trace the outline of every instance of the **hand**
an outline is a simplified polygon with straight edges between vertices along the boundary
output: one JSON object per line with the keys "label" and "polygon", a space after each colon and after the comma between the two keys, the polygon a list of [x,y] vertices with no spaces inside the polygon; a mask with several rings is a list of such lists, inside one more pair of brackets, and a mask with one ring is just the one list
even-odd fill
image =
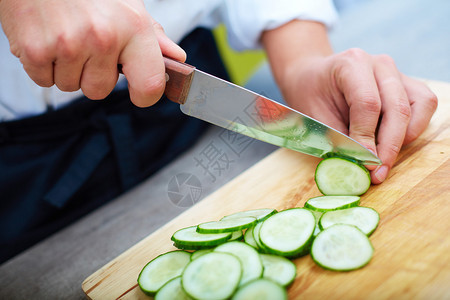
{"label": "hand", "polygon": [[344,52],[324,57],[316,57],[294,61],[287,70],[284,77],[285,81],[282,86],[286,100],[292,107],[325,123],[348,135],[365,146],[381,158],[383,165],[371,170],[372,182],[376,184],[383,182],[393,165],[402,146],[415,140],[426,128],[437,106],[437,98],[424,84],[400,73],[391,58],[385,55],[372,56],[359,49],[351,49]]}
{"label": "hand", "polygon": [[372,56],[359,49],[353,49],[334,55],[327,36],[327,31],[324,25],[316,22],[295,20],[277,28],[263,33],[262,42],[267,52],[274,75],[286,101],[294,108],[321,121],[326,124],[348,135],[368,148],[382,160],[382,165],[378,167],[369,166],[372,182],[376,184],[383,182],[393,165],[402,146],[415,140],[426,128],[437,106],[437,98],[424,84],[400,73],[392,59],[385,55]]}
{"label": "hand", "polygon": [[162,54],[180,61],[185,61],[185,53],[165,35],[163,29],[147,12],[141,0],[22,0],[0,0],[0,18],[1,24],[10,44],[11,52],[19,58],[30,78],[43,87],[49,87],[54,84],[63,91],[74,91],[80,89],[90,99],[103,99],[113,90],[118,78],[117,64],[121,64],[123,72],[128,80],[131,99],[135,105],[142,107],[152,105],[160,99],[165,87],[165,71]]}

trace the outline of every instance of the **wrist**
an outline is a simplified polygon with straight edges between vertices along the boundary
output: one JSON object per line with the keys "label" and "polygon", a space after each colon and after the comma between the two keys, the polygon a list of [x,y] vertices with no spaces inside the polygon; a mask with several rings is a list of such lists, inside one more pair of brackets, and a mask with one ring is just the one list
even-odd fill
{"label": "wrist", "polygon": [[279,27],[272,30],[265,31],[261,38],[262,43],[266,51],[269,62],[275,79],[281,90],[284,90],[283,86],[289,82],[293,75],[302,71],[302,69],[310,69],[312,64],[334,53],[333,52],[327,36],[327,30],[324,24],[318,22],[310,21],[294,20]]}

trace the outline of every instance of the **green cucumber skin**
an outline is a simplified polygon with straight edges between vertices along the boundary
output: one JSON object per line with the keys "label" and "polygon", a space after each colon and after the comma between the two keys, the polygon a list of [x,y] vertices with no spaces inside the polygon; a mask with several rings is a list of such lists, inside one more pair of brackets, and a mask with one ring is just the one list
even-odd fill
{"label": "green cucumber skin", "polygon": [[170,253],[177,252],[184,252],[189,254],[190,255],[192,254],[188,252],[183,250],[174,250],[172,251],[166,252],[159,255],[154,258],[147,263],[141,270],[139,274],[137,279],[138,285],[142,292],[148,296],[152,296],[151,297],[155,296],[155,295],[157,291],[150,291],[145,289],[141,287],[140,280],[140,278],[145,268],[151,263],[155,260],[162,256],[166,255]]}
{"label": "green cucumber skin", "polygon": [[195,227],[193,226],[189,226],[191,227],[186,227],[178,230],[172,235],[171,240],[173,241],[177,248],[193,250],[200,249],[207,247],[212,247],[223,243],[227,241],[231,238],[232,233],[230,231],[226,236],[216,239],[217,240],[205,241],[188,241],[179,239],[175,237],[177,233],[183,230],[185,230]]}
{"label": "green cucumber skin", "polygon": [[[353,160],[349,159],[345,157],[339,156],[335,155],[337,156],[328,157],[324,159],[320,162],[319,163],[316,168],[315,173],[314,179],[316,183],[316,185],[319,191],[324,195],[334,195],[329,193],[328,193],[321,188],[319,183],[318,182],[318,170],[320,169],[320,165],[330,159],[339,159],[353,164],[361,168],[369,179],[369,182],[371,182],[371,178],[370,173],[362,164]],[[366,190],[357,194],[357,195],[353,194],[353,195],[358,196],[362,195],[367,192],[367,191],[370,187],[370,183]]]}
{"label": "green cucumber skin", "polygon": [[[257,222],[256,217],[253,222],[247,224],[231,227],[224,229],[225,228],[213,229],[205,229],[200,226],[203,224],[199,224],[197,227],[197,232],[200,233],[204,234],[215,233],[223,233],[228,232],[232,233],[232,232],[249,228],[254,226]],[[212,221],[215,222],[221,222],[219,221]],[[209,223],[211,222],[206,222]]]}
{"label": "green cucumber skin", "polygon": [[[374,209],[370,207],[364,207],[370,209],[374,212],[375,212],[378,217],[378,222],[376,226],[369,232],[367,234],[365,233],[369,238],[378,227],[379,225],[380,216],[378,212]],[[319,227],[321,231],[325,230],[326,228],[323,227],[321,221],[322,217],[326,214],[324,213],[319,220]],[[348,224],[354,226],[356,225],[350,224]],[[363,207],[365,206],[361,206],[359,207]]]}
{"label": "green cucumber skin", "polygon": [[[310,210],[324,213],[330,211],[332,211],[344,209],[358,206],[360,205],[360,201],[361,199],[358,200],[354,202],[335,208],[331,209],[327,209],[317,208],[309,204],[308,201],[305,202],[304,207]],[[339,195],[335,195],[333,196],[337,196]],[[316,198],[318,197],[314,197],[312,198]],[[322,196],[317,196],[320,197]],[[312,199],[311,197],[310,199]]]}
{"label": "green cucumber skin", "polygon": [[[310,253],[312,260],[319,266],[324,269],[332,271],[343,272],[349,272],[351,271],[360,269],[368,265],[371,260],[373,256],[374,248],[368,237],[367,238],[372,249],[372,256],[368,261],[363,264],[359,266],[354,268],[344,269],[339,269],[331,268],[318,262],[314,256],[313,251]],[[347,225],[350,226],[352,226],[365,235],[360,229],[355,226],[351,225]],[[322,231],[322,232],[317,235],[319,235],[325,231]],[[313,246],[312,244],[311,248],[311,250]],[[314,240],[313,243],[314,245]]]}
{"label": "green cucumber skin", "polygon": [[[313,229],[310,236],[303,246],[295,250],[287,252],[279,251],[275,249],[273,249],[268,246],[260,239],[261,244],[264,250],[262,253],[272,254],[281,256],[293,259],[296,258],[301,257],[309,253],[314,239],[315,238],[313,234],[314,230]],[[296,208],[292,208],[281,211],[279,213],[286,211],[300,209],[308,211],[308,210],[306,208],[294,207]],[[309,211],[312,214],[315,220],[315,217],[312,212]]]}
{"label": "green cucumber skin", "polygon": [[[257,223],[261,222],[265,220],[269,217],[278,212],[277,211],[276,209],[271,209],[272,211],[268,214],[263,217],[259,218],[257,218],[255,217],[257,221]],[[247,211],[242,211],[244,212],[239,212],[224,216],[219,220],[224,220],[234,218],[233,215],[241,213],[245,213]],[[253,209],[256,210],[261,210],[259,209]],[[235,217],[238,218],[240,217]],[[268,210],[270,210],[269,208]],[[253,211],[252,209],[251,211]]]}

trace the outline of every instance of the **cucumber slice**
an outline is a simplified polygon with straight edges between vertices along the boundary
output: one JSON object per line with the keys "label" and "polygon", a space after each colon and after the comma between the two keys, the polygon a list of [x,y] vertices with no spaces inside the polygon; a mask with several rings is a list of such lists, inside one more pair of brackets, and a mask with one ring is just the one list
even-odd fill
{"label": "cucumber slice", "polygon": [[358,206],[360,202],[360,196],[339,196],[322,196],[310,198],[305,204],[304,207],[314,211],[324,212],[329,211],[343,209]]}
{"label": "cucumber slice", "polygon": [[274,209],[264,208],[260,208],[262,209],[257,209],[239,212],[223,217],[221,220],[225,220],[235,218],[248,217],[252,217],[256,218],[258,222],[264,221],[266,219],[277,212],[278,211]]}
{"label": "cucumber slice", "polygon": [[325,195],[362,195],[369,189],[371,182],[370,174],[366,168],[358,163],[342,158],[336,157],[332,157],[322,160],[317,166],[315,174],[315,181],[320,192]]}
{"label": "cucumber slice", "polygon": [[201,256],[198,258],[190,262],[183,271],[181,279],[183,289],[188,295],[196,299],[227,299],[232,295],[238,286],[242,275],[242,268],[239,259],[235,256],[227,253],[217,252],[214,251]]}
{"label": "cucumber slice", "polygon": [[227,241],[233,241],[242,240],[243,236],[243,231],[241,230],[236,231],[232,232],[232,234],[229,240]]}
{"label": "cucumber slice", "polygon": [[252,247],[244,243],[240,242],[228,242],[219,246],[214,249],[215,252],[223,252],[235,255],[240,261],[242,266],[242,277],[239,284],[240,285],[246,284],[248,282],[261,277],[263,272],[263,266],[258,252]]}
{"label": "cucumber slice", "polygon": [[311,250],[311,255],[314,261],[323,268],[338,271],[348,271],[360,268],[366,265],[371,259],[374,251],[371,243],[367,236],[355,226],[344,224],[336,224],[324,230],[314,239]]}
{"label": "cucumber slice", "polygon": [[186,294],[182,288],[181,283],[181,276],[179,276],[169,281],[159,289],[154,298],[156,300],[171,300],[175,299],[180,300],[192,300],[192,298]]}
{"label": "cucumber slice", "polygon": [[146,294],[152,296],[165,284],[170,280],[181,275],[184,268],[190,261],[191,254],[187,252],[179,250],[171,251],[158,256],[145,265],[138,277],[138,284],[141,290]]}
{"label": "cucumber slice", "polygon": [[265,250],[270,253],[289,257],[298,256],[304,254],[309,250],[309,246],[312,240],[316,222],[313,214],[309,210],[302,208],[293,208],[276,213],[263,222],[259,234],[259,239]]}
{"label": "cucumber slice", "polygon": [[213,251],[215,249],[211,248],[204,248],[206,249],[201,249],[194,251],[191,255],[191,261],[203,255]]}
{"label": "cucumber slice", "polygon": [[197,226],[193,226],[185,228],[179,230],[174,233],[171,239],[175,242],[175,246],[193,250],[196,249],[215,246],[223,243],[227,241],[231,237],[232,233],[230,232],[225,233],[209,234],[203,234],[197,232]]}
{"label": "cucumber slice", "polygon": [[320,233],[321,229],[319,225],[319,223],[320,219],[323,214],[323,212],[313,210],[309,209],[308,210],[312,212],[314,216],[316,221],[315,225],[315,229],[313,233],[314,238],[316,236],[317,236],[318,233]]}
{"label": "cucumber slice", "polygon": [[243,217],[239,218],[232,218],[224,220],[218,221],[214,221],[202,223],[197,226],[197,232],[202,233],[215,233],[232,232],[248,228],[254,226],[257,222],[256,218],[252,217]]}
{"label": "cucumber slice", "polygon": [[287,299],[287,293],[284,287],[270,280],[262,278],[252,281],[238,289],[232,298],[232,300],[282,300]]}
{"label": "cucumber slice", "polygon": [[322,229],[328,228],[335,224],[344,224],[353,225],[357,227],[364,233],[369,236],[371,235],[378,225],[379,221],[379,215],[374,209],[367,207],[353,207],[347,209],[332,211],[324,213],[320,220],[319,225]]}
{"label": "cucumber slice", "polygon": [[261,227],[263,223],[261,222],[262,223],[258,223],[253,229],[253,237],[258,248],[258,249],[262,249],[263,247],[262,243],[261,243],[259,234],[260,232]]}
{"label": "cucumber slice", "polygon": [[290,260],[284,257],[275,255],[267,254],[260,254],[261,259],[264,269],[263,274],[263,278],[269,279],[285,287],[292,283],[296,277],[297,269],[295,264]]}
{"label": "cucumber slice", "polygon": [[251,227],[247,229],[244,235],[244,239],[245,243],[246,243],[251,246],[257,249],[259,248],[253,236],[253,233],[254,227]]}

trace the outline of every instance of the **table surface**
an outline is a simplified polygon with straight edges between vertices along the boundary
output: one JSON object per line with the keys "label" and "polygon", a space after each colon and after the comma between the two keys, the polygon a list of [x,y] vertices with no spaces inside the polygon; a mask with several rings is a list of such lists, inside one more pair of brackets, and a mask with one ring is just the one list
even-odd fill
{"label": "table surface", "polygon": [[[440,99],[440,105],[426,131],[414,142],[403,148],[385,183],[372,187],[362,196],[361,205],[374,208],[380,215],[380,224],[370,239],[375,249],[374,257],[366,267],[352,272],[335,272],[322,269],[314,263],[309,255],[293,260],[297,267],[297,277],[288,290],[289,298],[296,299],[400,299],[450,299],[450,239],[447,234],[450,230],[450,208],[447,204],[450,191],[448,180],[450,176],[450,119],[448,115],[450,108],[450,85],[437,82],[428,82]],[[136,280],[143,266],[153,258],[165,252],[174,250],[170,237],[178,229],[203,222],[212,221],[238,211],[268,207],[280,210],[303,206],[308,198],[321,195],[314,183],[314,171],[320,159],[285,149],[280,149],[257,164],[184,213],[169,222],[87,278],[83,283],[83,289],[90,299],[148,299],[137,287]]]}

